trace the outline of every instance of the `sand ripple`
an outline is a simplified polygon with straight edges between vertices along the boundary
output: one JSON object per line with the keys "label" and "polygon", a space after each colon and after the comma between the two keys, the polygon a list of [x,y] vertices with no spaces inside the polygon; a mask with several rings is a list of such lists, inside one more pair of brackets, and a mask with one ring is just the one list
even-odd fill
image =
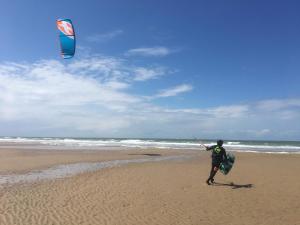
{"label": "sand ripple", "polygon": [[[274,225],[299,225],[300,205],[300,180],[296,179],[299,169],[299,156],[280,156],[258,155],[239,155],[235,170],[227,176],[217,175],[216,180],[225,185],[211,186],[205,185],[205,179],[209,170],[209,157],[186,161],[148,162],[141,164],[135,163],[120,167],[113,167],[66,178],[12,186],[8,188],[0,189],[0,225],[26,225],[30,224],[53,225],[154,225],[222,225],[226,224],[235,225],[251,225],[255,224]],[[241,184],[254,183],[253,188],[242,188],[233,189],[227,183],[233,181]],[[284,166],[278,168],[279,163]]]}

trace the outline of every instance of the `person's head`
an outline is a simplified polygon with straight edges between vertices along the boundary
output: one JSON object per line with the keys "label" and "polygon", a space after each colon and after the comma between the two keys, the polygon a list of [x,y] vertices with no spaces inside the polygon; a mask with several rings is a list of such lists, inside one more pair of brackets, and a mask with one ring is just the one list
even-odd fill
{"label": "person's head", "polygon": [[217,143],[217,145],[221,147],[223,144],[223,140],[218,140]]}

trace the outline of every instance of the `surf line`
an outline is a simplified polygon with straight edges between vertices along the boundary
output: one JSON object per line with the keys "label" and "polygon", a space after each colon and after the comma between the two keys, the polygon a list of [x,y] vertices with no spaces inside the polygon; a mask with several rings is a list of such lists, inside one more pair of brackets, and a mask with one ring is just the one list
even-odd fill
{"label": "surf line", "polygon": [[136,163],[155,162],[171,160],[185,160],[191,158],[191,156],[185,155],[179,155],[175,156],[168,156],[145,158],[138,159],[118,160],[107,161],[101,162],[86,163],[81,163],[65,164],[52,167],[47,169],[41,170],[36,170],[29,172],[25,174],[18,174],[0,175],[0,186],[9,184],[8,185],[20,183],[27,183],[40,181],[54,179],[64,178],[68,177],[87,172],[91,172],[96,171],[102,169],[123,166],[121,165],[126,165],[132,163]]}

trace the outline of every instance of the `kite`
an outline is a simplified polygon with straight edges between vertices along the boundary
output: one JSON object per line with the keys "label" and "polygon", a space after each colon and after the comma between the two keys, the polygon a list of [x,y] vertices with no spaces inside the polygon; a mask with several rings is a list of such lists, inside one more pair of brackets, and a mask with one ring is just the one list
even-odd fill
{"label": "kite", "polygon": [[56,22],[58,30],[59,30],[59,37],[61,49],[61,54],[64,59],[68,59],[73,57],[75,53],[75,49],[76,43],[74,28],[71,20],[69,19],[58,19]]}

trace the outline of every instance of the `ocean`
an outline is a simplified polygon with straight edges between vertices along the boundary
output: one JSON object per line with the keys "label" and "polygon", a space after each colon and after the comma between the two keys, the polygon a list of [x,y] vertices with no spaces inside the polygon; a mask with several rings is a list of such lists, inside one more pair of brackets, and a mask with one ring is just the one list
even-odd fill
{"label": "ocean", "polygon": [[[51,137],[47,138],[35,137],[0,137],[0,146],[7,146],[5,147],[14,146],[41,146],[50,149],[56,147],[71,149],[88,149],[92,150],[115,149],[142,148],[174,149],[191,150],[204,150],[203,145],[211,146],[215,144],[216,140],[186,139],[142,139],[138,138],[134,139],[124,138],[55,138]],[[224,140],[224,145],[225,149],[230,151],[251,152],[280,153],[300,153],[300,141],[262,141],[228,140]]]}

